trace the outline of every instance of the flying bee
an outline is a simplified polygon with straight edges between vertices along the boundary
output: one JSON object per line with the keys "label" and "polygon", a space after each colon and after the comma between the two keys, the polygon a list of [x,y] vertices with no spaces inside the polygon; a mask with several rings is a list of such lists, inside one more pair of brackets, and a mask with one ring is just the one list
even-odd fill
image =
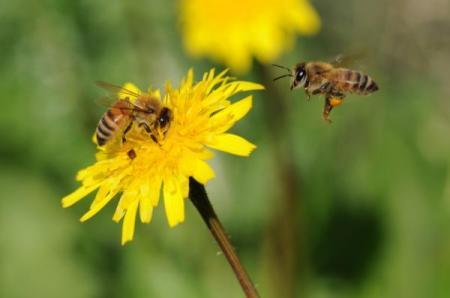
{"label": "flying bee", "polygon": [[[126,142],[126,135],[131,129],[133,125],[143,128],[149,135],[154,142],[159,144],[159,138],[165,135],[169,128],[172,117],[172,111],[168,108],[163,106],[159,99],[148,94],[139,94],[127,89],[104,82],[96,82],[99,86],[109,91],[125,95],[125,98],[116,100],[103,115],[98,124],[96,130],[96,137],[98,146],[103,146],[120,132],[122,132],[122,144]],[[136,98],[133,102],[129,98]]]}
{"label": "flying bee", "polygon": [[378,90],[378,86],[374,80],[369,76],[359,71],[349,69],[335,66],[341,62],[337,58],[335,63],[317,62],[302,62],[295,65],[293,69],[283,66],[274,64],[274,66],[287,70],[289,72],[274,79],[277,80],[286,77],[291,77],[290,90],[302,88],[304,89],[308,98],[312,95],[325,94],[325,103],[323,111],[323,119],[330,122],[329,115],[332,109],[336,106],[340,105],[347,94],[352,93],[360,95],[366,95],[374,92]]}

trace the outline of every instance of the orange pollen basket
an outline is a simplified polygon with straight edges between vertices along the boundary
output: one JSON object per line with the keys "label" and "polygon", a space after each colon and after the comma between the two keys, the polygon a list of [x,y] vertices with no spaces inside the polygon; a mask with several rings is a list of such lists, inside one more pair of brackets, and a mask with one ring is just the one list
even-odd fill
{"label": "orange pollen basket", "polygon": [[334,97],[330,99],[330,102],[331,106],[335,107],[341,104],[342,104],[343,100],[342,99],[337,97]]}

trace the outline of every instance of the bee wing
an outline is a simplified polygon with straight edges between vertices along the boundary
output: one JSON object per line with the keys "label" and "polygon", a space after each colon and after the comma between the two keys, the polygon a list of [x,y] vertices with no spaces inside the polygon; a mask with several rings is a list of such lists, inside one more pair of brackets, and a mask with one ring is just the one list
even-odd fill
{"label": "bee wing", "polygon": [[120,86],[112,84],[102,81],[97,81],[96,84],[100,87],[116,95],[119,94],[121,94],[128,95],[132,97],[137,97],[141,95],[138,93]]}
{"label": "bee wing", "polygon": [[104,96],[95,100],[95,104],[98,106],[105,107],[111,107],[117,100],[117,98],[112,96]]}
{"label": "bee wing", "polygon": [[112,84],[107,82],[101,81],[96,81],[96,85],[112,93],[116,94],[121,93],[135,97],[139,96],[140,95],[139,93],[128,89],[124,87]]}
{"label": "bee wing", "polygon": [[[111,96],[105,96],[95,100],[95,104],[102,107],[109,108],[113,106],[117,101],[118,99]],[[126,107],[122,106],[119,108],[122,110],[126,110],[148,112],[144,110],[144,109],[137,105],[128,101],[131,105],[130,107]]]}
{"label": "bee wing", "polygon": [[[105,106],[110,106],[118,100],[121,99],[119,95],[128,95],[132,98],[136,98],[140,96],[142,96],[138,93],[120,86],[109,83],[102,81],[96,81],[96,85],[110,92],[111,94],[102,98],[99,100],[99,104]],[[132,101],[128,100],[130,104],[134,106],[136,110],[144,111],[145,113],[145,109],[134,101]]]}
{"label": "bee wing", "polygon": [[363,58],[367,56],[367,51],[365,50],[360,50],[349,54],[339,54],[334,57],[330,62],[334,67],[339,67],[353,65],[356,63],[360,62]]}

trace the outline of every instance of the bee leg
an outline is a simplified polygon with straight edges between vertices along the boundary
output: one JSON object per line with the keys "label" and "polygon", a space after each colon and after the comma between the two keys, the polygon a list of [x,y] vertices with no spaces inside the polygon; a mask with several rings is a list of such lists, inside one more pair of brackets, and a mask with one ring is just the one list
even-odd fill
{"label": "bee leg", "polygon": [[305,93],[307,97],[307,101],[309,101],[311,98],[311,93],[306,89],[305,88]]}
{"label": "bee leg", "polygon": [[345,95],[345,94],[334,91],[333,90],[330,94],[332,95],[332,97],[343,99],[344,99]]}
{"label": "bee leg", "polygon": [[145,131],[149,134],[152,140],[156,143],[161,146],[161,145],[158,141],[154,134],[152,129],[149,127],[147,123],[143,122],[141,122],[140,124],[139,122],[139,127],[144,127]]}
{"label": "bee leg", "polygon": [[331,97],[332,96],[327,95],[325,98],[325,102],[323,112],[323,119],[327,122],[329,123],[333,122],[329,119],[329,115],[331,111],[333,108],[333,106],[330,101]]}
{"label": "bee leg", "polygon": [[319,93],[326,94],[332,93],[332,84],[328,81],[326,82],[320,86],[319,91]]}
{"label": "bee leg", "polygon": [[143,127],[145,130],[152,138],[153,140],[153,134],[152,130],[148,125],[148,124],[144,122],[140,122],[138,126],[141,127]]}
{"label": "bee leg", "polygon": [[125,144],[126,142],[126,135],[130,130],[132,126],[133,122],[131,120],[130,122],[126,128],[125,129],[122,135],[122,143]]}
{"label": "bee leg", "polygon": [[325,103],[323,112],[323,116],[324,120],[330,123],[331,123],[331,120],[329,119],[329,115],[332,109],[337,106],[341,104],[342,104],[345,95],[340,93],[334,93],[330,94],[327,94],[325,98]]}

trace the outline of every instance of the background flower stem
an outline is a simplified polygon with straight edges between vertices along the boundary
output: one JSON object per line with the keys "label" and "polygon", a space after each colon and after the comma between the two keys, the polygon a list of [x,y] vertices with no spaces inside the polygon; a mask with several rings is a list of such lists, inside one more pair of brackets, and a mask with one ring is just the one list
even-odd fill
{"label": "background flower stem", "polygon": [[216,240],[233,270],[243,290],[247,297],[259,297],[258,293],[250,278],[238,257],[225,232],[223,227],[216,214],[210,202],[205,189],[203,185],[191,177],[190,180],[190,193],[189,195],[190,199],[202,217],[212,234]]}
{"label": "background flower stem", "polygon": [[304,242],[305,236],[303,204],[301,193],[301,179],[298,167],[295,163],[295,157],[293,141],[291,133],[290,117],[293,104],[279,89],[284,82],[284,88],[288,88],[288,82],[284,81],[272,82],[275,76],[271,67],[256,62],[255,67],[261,83],[266,87],[265,97],[262,103],[267,131],[270,140],[272,161],[275,166],[273,174],[274,196],[273,215],[267,229],[266,244],[267,259],[272,261],[269,265],[269,278],[272,282],[269,292],[276,297],[297,297],[300,293],[303,297],[304,285],[298,281],[304,281],[304,276],[307,266],[305,256],[305,249]]}

